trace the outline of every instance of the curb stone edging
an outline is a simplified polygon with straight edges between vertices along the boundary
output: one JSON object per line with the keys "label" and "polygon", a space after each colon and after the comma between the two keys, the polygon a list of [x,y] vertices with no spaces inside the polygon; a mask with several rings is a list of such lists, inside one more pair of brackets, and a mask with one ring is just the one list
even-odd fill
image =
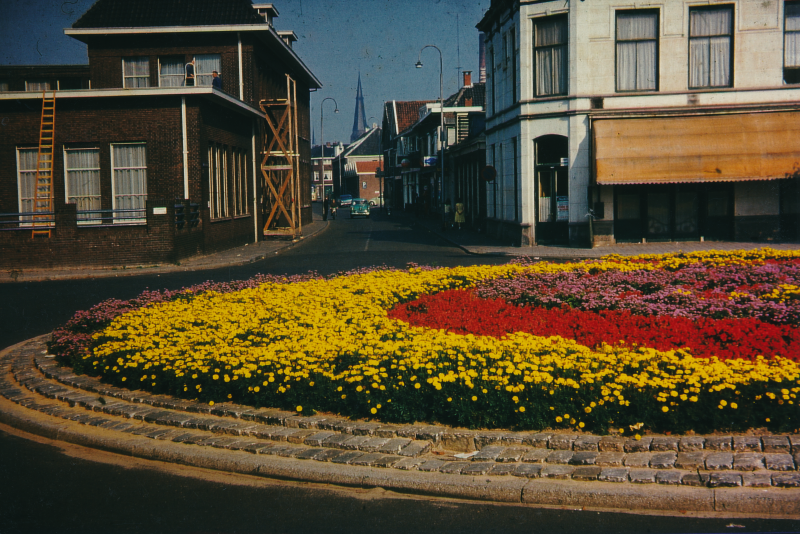
{"label": "curb stone edging", "polygon": [[[55,406],[56,402],[42,397],[47,403],[37,405],[36,392],[25,390],[18,403],[0,395],[0,422],[27,432],[56,440],[130,456],[228,472],[286,480],[320,483],[362,488],[382,488],[403,493],[495,502],[558,506],[573,506],[618,510],[687,511],[791,516],[800,518],[800,488],[754,487],[695,487],[683,485],[613,483],[582,479],[567,480],[486,474],[479,462],[457,462],[434,460],[451,465],[452,474],[314,461],[263,454],[205,446],[192,446],[187,444],[92,426],[92,419],[103,421],[115,417],[100,411],[92,411],[76,416],[86,424],[46,413],[82,410]],[[37,338],[0,351],[0,372],[7,377],[11,372],[10,354],[42,339]],[[140,421],[135,422],[146,430],[157,429],[159,435],[189,431],[177,426],[161,427]],[[225,434],[216,441],[248,442],[248,436]],[[474,468],[474,474],[457,474],[468,467]],[[539,468],[553,464],[517,464]],[[287,441],[278,441],[288,447],[294,446]],[[298,444],[297,449],[309,450]],[[360,457],[364,453],[352,451]],[[562,468],[574,468],[563,464]],[[416,461],[425,459],[407,458]]]}

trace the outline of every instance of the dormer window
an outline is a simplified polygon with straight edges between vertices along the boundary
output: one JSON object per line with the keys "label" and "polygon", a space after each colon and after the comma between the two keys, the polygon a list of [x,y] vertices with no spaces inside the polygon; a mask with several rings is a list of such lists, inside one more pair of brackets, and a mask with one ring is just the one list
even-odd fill
{"label": "dormer window", "polygon": [[149,87],[149,59],[146,55],[142,57],[130,57],[122,59],[123,67],[123,88],[140,88]]}

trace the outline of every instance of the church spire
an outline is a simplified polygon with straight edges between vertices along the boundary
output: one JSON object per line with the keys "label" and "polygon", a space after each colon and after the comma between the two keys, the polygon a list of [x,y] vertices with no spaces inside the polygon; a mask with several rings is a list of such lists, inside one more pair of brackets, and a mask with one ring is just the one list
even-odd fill
{"label": "church spire", "polygon": [[361,81],[360,73],[359,71],[358,81],[358,85],[356,99],[353,128],[350,141],[353,142],[366,132],[367,128]]}

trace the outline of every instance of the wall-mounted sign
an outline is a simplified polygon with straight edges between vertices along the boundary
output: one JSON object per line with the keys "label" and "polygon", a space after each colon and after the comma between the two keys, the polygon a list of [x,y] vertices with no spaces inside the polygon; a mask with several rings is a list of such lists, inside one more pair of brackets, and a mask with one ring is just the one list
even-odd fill
{"label": "wall-mounted sign", "polygon": [[166,215],[167,213],[167,208],[165,207],[154,207],[153,210],[153,215]]}
{"label": "wall-mounted sign", "polygon": [[568,166],[569,164],[569,158],[560,158],[560,165],[563,166]]}
{"label": "wall-mounted sign", "polygon": [[569,196],[558,196],[556,199],[556,204],[557,214],[556,221],[569,221]]}
{"label": "wall-mounted sign", "polygon": [[435,166],[437,162],[437,157],[425,157],[423,161],[425,166]]}

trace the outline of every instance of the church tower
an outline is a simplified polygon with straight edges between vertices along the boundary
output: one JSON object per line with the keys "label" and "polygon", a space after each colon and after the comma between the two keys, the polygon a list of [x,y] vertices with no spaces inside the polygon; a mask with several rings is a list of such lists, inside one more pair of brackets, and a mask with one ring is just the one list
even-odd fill
{"label": "church tower", "polygon": [[351,143],[355,141],[366,132],[367,128],[364,104],[361,81],[360,73],[359,71],[358,84],[354,117],[353,129],[352,131],[350,141]]}

